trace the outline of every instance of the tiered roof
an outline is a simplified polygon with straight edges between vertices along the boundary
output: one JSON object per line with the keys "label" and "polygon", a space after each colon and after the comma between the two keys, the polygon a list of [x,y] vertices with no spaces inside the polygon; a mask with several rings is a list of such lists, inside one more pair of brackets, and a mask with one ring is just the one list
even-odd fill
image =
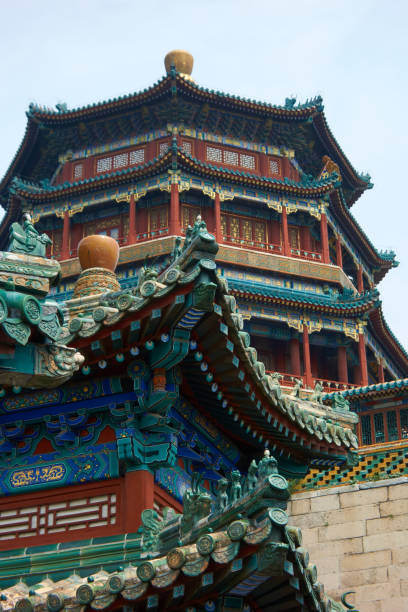
{"label": "tiered roof", "polygon": [[[75,139],[89,145],[88,139],[99,140],[98,131],[92,135],[92,124],[100,120],[117,120],[126,113],[140,111],[142,106],[158,103],[172,99],[177,101],[178,114],[181,122],[187,125],[190,121],[205,129],[205,118],[202,112],[203,106],[211,105],[215,112],[228,111],[229,114],[240,113],[236,118],[236,126],[230,125],[229,130],[241,132],[245,123],[241,115],[250,116],[256,121],[256,126],[248,127],[248,140],[263,142],[270,140],[273,129],[278,130],[278,125],[296,124],[296,130],[305,131],[305,141],[311,139],[315,147],[320,148],[314,175],[319,174],[322,155],[327,154],[337,161],[351,195],[349,204],[356,200],[363,191],[372,186],[368,177],[363,177],[356,172],[341,150],[331,133],[324,117],[322,99],[318,97],[303,104],[296,105],[289,99],[283,107],[244,99],[234,96],[204,89],[174,71],[153,86],[141,92],[71,110],[67,109],[62,105],[58,105],[58,111],[31,104],[27,114],[28,121],[24,138],[0,185],[0,193],[2,200],[6,203],[6,190],[14,175],[31,175],[30,167],[34,162],[32,154],[41,145],[42,155],[48,157],[50,177],[58,164],[58,154],[72,148]],[[173,118],[173,104],[153,115],[152,119],[164,125]],[[279,130],[274,138],[280,144],[286,144],[283,139],[289,143],[292,136],[279,135]],[[79,122],[82,126],[85,120],[87,127],[80,136],[78,129]],[[187,114],[185,108],[188,104],[194,106],[194,110]],[[41,178],[34,172],[33,178]],[[308,145],[309,159],[311,153]]]}

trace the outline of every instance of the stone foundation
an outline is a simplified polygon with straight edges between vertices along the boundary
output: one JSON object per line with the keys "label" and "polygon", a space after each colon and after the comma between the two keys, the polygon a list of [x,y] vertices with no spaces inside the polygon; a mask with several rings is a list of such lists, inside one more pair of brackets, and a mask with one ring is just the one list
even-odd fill
{"label": "stone foundation", "polygon": [[338,600],[344,591],[355,591],[355,596],[348,596],[360,612],[402,612],[408,609],[408,477],[392,479],[297,493],[293,493],[289,507],[290,519],[288,524],[301,527],[303,535],[303,546],[310,552],[310,562],[317,564],[319,581],[323,583],[327,594]]}

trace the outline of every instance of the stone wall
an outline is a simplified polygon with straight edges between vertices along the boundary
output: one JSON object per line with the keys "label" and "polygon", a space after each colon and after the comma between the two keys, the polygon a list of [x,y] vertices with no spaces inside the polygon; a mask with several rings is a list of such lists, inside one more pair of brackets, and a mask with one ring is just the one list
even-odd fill
{"label": "stone wall", "polygon": [[301,527],[303,535],[303,546],[310,552],[310,562],[317,564],[319,581],[323,582],[327,594],[338,600],[344,591],[355,591],[356,595],[349,598],[361,612],[399,612],[408,611],[408,477],[399,478],[304,492],[293,494],[289,508],[289,524]]}

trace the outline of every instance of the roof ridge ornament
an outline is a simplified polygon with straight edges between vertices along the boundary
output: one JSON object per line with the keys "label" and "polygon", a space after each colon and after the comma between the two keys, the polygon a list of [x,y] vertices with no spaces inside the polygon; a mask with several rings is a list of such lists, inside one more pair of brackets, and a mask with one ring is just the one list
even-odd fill
{"label": "roof ridge ornament", "polygon": [[193,81],[191,75],[193,67],[194,62],[194,58],[188,51],[182,50],[176,49],[178,50],[173,50],[167,53],[164,59],[165,66],[166,72],[168,76],[172,76],[172,68],[181,76],[188,80]]}

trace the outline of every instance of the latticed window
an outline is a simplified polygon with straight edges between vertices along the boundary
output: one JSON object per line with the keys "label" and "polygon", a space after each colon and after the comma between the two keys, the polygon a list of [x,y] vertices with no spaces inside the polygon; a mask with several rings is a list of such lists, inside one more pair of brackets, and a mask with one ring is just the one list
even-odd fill
{"label": "latticed window", "polygon": [[240,238],[239,223],[239,219],[236,217],[231,217],[229,218],[230,224],[229,222],[230,228],[230,234],[231,238],[238,239]]}
{"label": "latticed window", "polygon": [[74,167],[74,179],[79,179],[83,177],[83,165],[81,162],[80,164],[76,164]]}
{"label": "latticed window", "polygon": [[277,160],[271,159],[269,161],[269,169],[271,174],[279,174],[280,172],[279,163]]}
{"label": "latticed window", "polygon": [[401,436],[403,438],[408,438],[408,409],[401,409],[400,412],[400,416]]}
{"label": "latticed window", "polygon": [[196,206],[184,205],[184,203],[181,207],[181,223],[184,230],[189,226],[193,226],[197,218],[197,216],[201,214],[201,210],[200,207]]}
{"label": "latticed window", "polygon": [[212,147],[207,147],[206,152],[206,156],[208,161],[212,161],[221,163],[222,161],[222,150],[218,148]]}
{"label": "latticed window", "polygon": [[114,227],[100,231],[97,232],[98,235],[109,236],[115,239],[115,240],[119,240],[119,235],[120,231],[119,227]]}
{"label": "latticed window", "polygon": [[250,169],[255,169],[255,157],[251,155],[241,154],[240,157],[240,165],[245,168]]}
{"label": "latticed window", "polygon": [[162,142],[164,143],[160,143],[159,150],[160,155],[163,155],[167,153],[169,149],[169,143],[167,142]]}
{"label": "latticed window", "polygon": [[299,228],[297,227],[293,227],[293,226],[288,228],[289,234],[289,238],[290,246],[292,249],[299,250],[300,246]]}
{"label": "latticed window", "polygon": [[362,443],[364,445],[368,445],[372,443],[371,428],[371,419],[370,415],[363,415],[361,418]]}
{"label": "latticed window", "polygon": [[234,215],[225,214],[221,216],[221,225],[222,233],[225,239],[234,242],[256,246],[262,246],[266,244],[267,240],[266,222],[262,220],[245,217],[241,217]]}
{"label": "latticed window", "polygon": [[168,206],[162,206],[160,207],[156,207],[151,209],[149,215],[149,227],[150,231],[157,231],[168,227]]}
{"label": "latticed window", "polygon": [[227,236],[227,219],[225,215],[222,215],[221,218],[221,230],[222,234],[224,237]]}
{"label": "latticed window", "polygon": [[378,413],[374,415],[374,424],[375,442],[377,443],[384,442],[385,438],[384,427],[384,418],[382,413]]}
{"label": "latticed window", "polygon": [[266,242],[266,230],[265,223],[263,222],[258,221],[254,223],[254,237],[256,242],[258,243],[262,243]]}
{"label": "latticed window", "polygon": [[388,440],[392,441],[398,439],[398,432],[397,421],[396,412],[397,411],[393,410],[387,412],[387,422],[388,436]]}
{"label": "latticed window", "polygon": [[408,408],[401,409],[396,408],[385,411],[365,414],[360,416],[362,436],[362,443],[365,444],[379,443],[408,438]]}
{"label": "latticed window", "polygon": [[237,152],[230,151],[226,150],[225,152],[224,150],[224,163],[230,165],[238,166],[238,163],[239,157]]}
{"label": "latticed window", "polygon": [[145,150],[143,149],[138,149],[129,153],[129,165],[135,165],[141,163],[143,163],[145,159]]}
{"label": "latticed window", "polygon": [[192,153],[192,147],[191,143],[187,141],[183,141],[182,143],[182,147],[181,147],[184,154],[191,155]]}
{"label": "latticed window", "polygon": [[114,169],[120,168],[128,166],[128,153],[126,152],[127,153],[122,153],[114,156],[113,159],[113,165]]}
{"label": "latticed window", "polygon": [[243,221],[242,219],[241,225],[242,237],[247,241],[251,241],[252,239],[252,223],[248,219],[244,219]]}
{"label": "latticed window", "polygon": [[105,158],[101,158],[97,160],[97,171],[98,173],[110,171],[112,167],[112,157],[109,157]]}

